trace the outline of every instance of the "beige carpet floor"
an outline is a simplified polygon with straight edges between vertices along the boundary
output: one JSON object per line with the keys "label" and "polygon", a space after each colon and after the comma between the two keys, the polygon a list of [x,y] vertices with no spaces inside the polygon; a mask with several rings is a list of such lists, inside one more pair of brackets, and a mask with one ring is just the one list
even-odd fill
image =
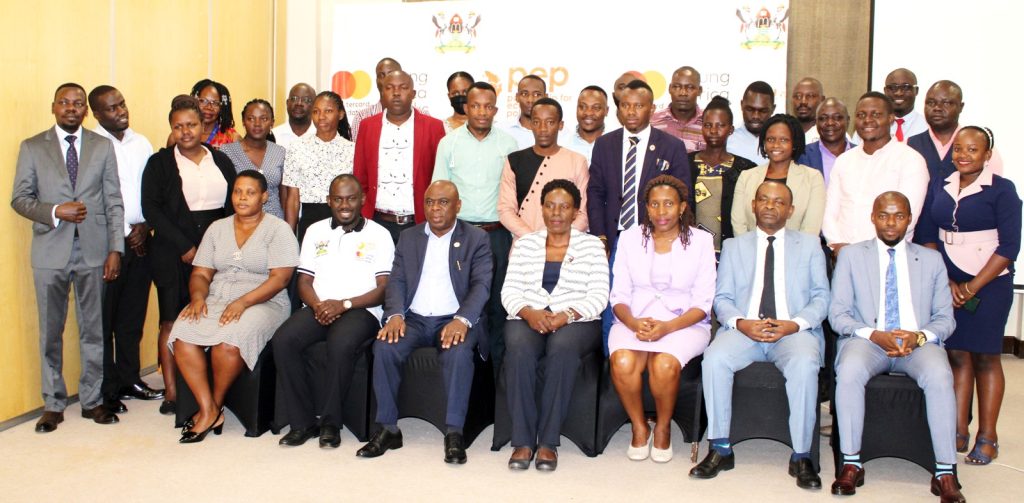
{"label": "beige carpet floor", "polygon": [[[278,447],[278,437],[268,433],[259,438],[245,438],[240,424],[229,414],[224,434],[194,445],[179,445],[171,418],[157,414],[158,402],[127,401],[129,412],[121,415],[120,425],[100,426],[80,418],[78,404],[66,410],[66,419],[56,432],[44,435],[33,433],[34,419],[0,433],[0,502],[186,501],[209,502],[260,501],[318,502],[329,501],[488,501],[658,501],[809,501],[904,502],[937,500],[929,492],[929,473],[912,463],[896,459],[879,459],[866,463],[866,485],[852,498],[833,497],[828,491],[834,464],[825,441],[822,446],[822,473],[825,489],[815,492],[800,490],[786,473],[789,448],[773,441],[751,440],[737,445],[737,468],[705,482],[687,478],[689,445],[682,443],[680,431],[674,430],[676,458],[664,465],[629,461],[624,454],[629,438],[628,425],[620,429],[603,455],[589,459],[567,440],[560,450],[560,465],[555,473],[528,472],[512,473],[505,467],[511,449],[490,452],[491,427],[468,449],[469,464],[451,467],[442,462],[442,434],[421,419],[400,420],[406,447],[369,461],[353,456],[360,444],[345,430],[339,450],[319,450],[315,440],[295,449]],[[1024,478],[1024,360],[1004,356],[1008,387],[1000,422],[1001,457],[988,467],[959,465],[965,496],[972,502],[1021,501]],[[146,380],[155,385],[158,376],[151,375]]]}

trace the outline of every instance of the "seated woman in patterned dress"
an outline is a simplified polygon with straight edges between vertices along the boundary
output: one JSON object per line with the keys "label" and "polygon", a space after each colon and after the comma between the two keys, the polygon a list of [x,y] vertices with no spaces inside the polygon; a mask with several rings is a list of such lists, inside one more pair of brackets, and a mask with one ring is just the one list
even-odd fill
{"label": "seated woman in patterned dress", "polygon": [[[238,173],[230,197],[236,214],[211,223],[196,254],[189,285],[191,302],[182,311],[170,334],[168,343],[174,353],[177,366],[197,401],[200,411],[187,422],[180,443],[201,442],[211,430],[219,434],[224,421],[222,409],[225,395],[244,365],[253,368],[262,350],[277,328],[290,315],[290,303],[285,289],[298,262],[298,246],[289,226],[283,220],[263,212],[263,206],[268,197],[266,178],[255,170]],[[208,379],[206,349],[212,354],[213,382]]]}

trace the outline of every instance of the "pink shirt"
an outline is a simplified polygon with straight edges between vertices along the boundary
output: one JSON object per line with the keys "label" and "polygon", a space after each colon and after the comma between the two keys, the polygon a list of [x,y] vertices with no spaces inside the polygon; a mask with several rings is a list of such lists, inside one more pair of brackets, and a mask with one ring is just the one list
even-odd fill
{"label": "pink shirt", "polygon": [[[936,136],[931,128],[928,129],[929,136],[932,140],[940,159],[944,159],[949,151],[956,136],[963,127],[958,126],[947,144],[942,144],[941,140]],[[1003,176],[1003,162],[997,149],[993,148],[991,157],[986,166],[993,174]]]}
{"label": "pink shirt", "polygon": [[175,146],[174,153],[176,162],[182,182],[182,192],[191,211],[198,211],[219,209],[223,208],[228,189],[226,180],[214,161],[211,153],[203,146],[204,156],[197,165],[185,156]]}
{"label": "pink shirt", "polygon": [[585,233],[588,228],[588,218],[586,212],[586,192],[589,179],[588,165],[585,156],[561,146],[555,155],[547,157],[542,163],[535,176],[531,193],[526,197],[521,205],[517,205],[516,179],[507,157],[504,162],[498,202],[498,211],[499,221],[517,238],[529,233],[545,229],[542,212],[541,197],[542,188],[550,181],[556,179],[566,179],[573,182],[580,191],[582,198],[579,211],[572,225],[576,229]]}
{"label": "pink shirt", "polygon": [[671,108],[668,107],[653,114],[650,121],[652,126],[665,132],[683,141],[686,147],[687,152],[691,152],[700,151],[705,149],[705,144],[702,133],[702,126],[703,122],[702,117],[703,110],[699,106],[695,108],[695,114],[690,120],[685,122],[677,120],[671,113]]}
{"label": "pink shirt", "polygon": [[871,239],[877,235],[870,218],[874,199],[885,191],[899,191],[909,199],[912,213],[912,220],[905,239],[910,240],[915,226],[922,209],[930,177],[925,160],[912,148],[894,139],[870,155],[864,152],[863,145],[858,146],[837,157],[833,167],[826,193],[826,203],[822,231],[828,243],[854,243]]}

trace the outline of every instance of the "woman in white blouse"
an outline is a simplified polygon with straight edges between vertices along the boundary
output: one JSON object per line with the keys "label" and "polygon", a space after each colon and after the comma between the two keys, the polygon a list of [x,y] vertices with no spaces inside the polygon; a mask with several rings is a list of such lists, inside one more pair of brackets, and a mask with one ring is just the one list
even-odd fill
{"label": "woman in white blouse", "polygon": [[[503,366],[507,384],[508,407],[511,414],[513,452],[508,464],[510,469],[527,470],[536,452],[536,469],[549,471],[556,469],[560,431],[569,403],[581,357],[601,349],[601,313],[607,307],[609,288],[609,270],[603,244],[597,237],[573,229],[571,225],[579,211],[582,197],[578,188],[569,180],[555,179],[543,186],[541,196],[543,217],[546,229],[526,235],[517,240],[511,252],[506,279],[501,292],[502,304],[510,315],[505,327],[506,353]],[[544,380],[538,407],[536,393],[537,367],[543,365]]]}
{"label": "woman in white blouse", "polygon": [[293,229],[297,229],[300,244],[307,227],[315,222],[331,217],[331,212],[326,200],[331,182],[337,175],[353,173],[354,143],[350,137],[350,130],[343,102],[339,95],[330,91],[324,91],[317,95],[312,106],[311,119],[316,129],[315,135],[295,141],[286,152],[282,184],[286,187],[284,206],[285,220]]}

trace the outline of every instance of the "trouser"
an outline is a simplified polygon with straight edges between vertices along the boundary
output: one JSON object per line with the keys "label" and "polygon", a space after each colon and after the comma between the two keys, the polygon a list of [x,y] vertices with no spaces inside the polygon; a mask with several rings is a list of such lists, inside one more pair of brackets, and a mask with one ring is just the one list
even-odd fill
{"label": "trouser", "polygon": [[[272,339],[272,345],[278,378],[283,393],[276,398],[283,403],[287,422],[295,430],[307,429],[315,424],[317,415],[321,416],[321,423],[340,427],[343,422],[342,406],[352,381],[355,365],[361,353],[369,348],[380,328],[379,320],[366,309],[358,308],[350,309],[329,325],[322,325],[315,319],[313,310],[308,306],[295,313],[278,328]],[[322,409],[317,412],[305,354],[309,347],[326,340],[325,384]]]}
{"label": "trouser", "polygon": [[374,342],[373,386],[377,403],[376,421],[383,426],[397,426],[398,413],[397,400],[404,362],[414,350],[423,347],[438,347],[447,401],[446,426],[460,428],[464,427],[474,372],[474,353],[478,339],[477,330],[469,330],[464,342],[446,349],[440,349],[440,333],[444,326],[453,319],[452,315],[427,318],[408,311],[405,317],[405,335],[392,344],[379,339]]}
{"label": "trouser", "polygon": [[372,220],[379,224],[387,230],[390,234],[394,243],[397,245],[401,232],[416,225],[414,221],[404,224],[400,224],[382,219],[375,216]]}
{"label": "trouser", "polygon": [[493,266],[493,275],[489,298],[485,307],[488,333],[489,352],[496,378],[499,371],[505,350],[504,329],[508,314],[501,303],[501,292],[507,271],[512,241],[511,233],[502,226],[488,231],[492,254]]}
{"label": "trouser", "polygon": [[137,255],[128,244],[126,240],[118,277],[106,285],[103,309],[103,378],[102,393],[105,398],[117,398],[120,390],[141,382],[139,375],[140,369],[140,353],[139,346],[142,338],[152,280],[149,257]]}
{"label": "trouser", "polygon": [[755,362],[772,362],[785,377],[790,414],[789,427],[794,452],[801,453],[809,452],[813,440],[817,402],[818,375],[822,360],[819,337],[808,331],[802,331],[786,336],[774,343],[762,343],[754,341],[736,329],[720,330],[704,354],[702,376],[704,393],[708,407],[708,439],[729,438],[732,415],[734,374]]}
{"label": "trouser", "polygon": [[835,402],[842,453],[850,455],[860,453],[865,411],[865,387],[870,378],[885,372],[901,372],[913,379],[924,390],[927,417],[936,463],[955,464],[957,460],[955,451],[956,407],[952,374],[945,350],[936,344],[930,343],[916,349],[904,357],[888,357],[881,347],[867,339],[851,335],[840,341],[836,366],[837,377]]}
{"label": "trouser", "polygon": [[[567,325],[550,334],[538,334],[524,320],[509,320],[505,325],[506,346],[505,373],[508,407],[511,417],[512,433],[511,440],[513,447],[527,447],[533,449],[538,445],[554,448],[560,445],[560,431],[567,413],[581,360],[585,355],[600,350],[600,321],[582,322]],[[538,366],[542,375],[539,399],[537,394]]]}
{"label": "trouser", "polygon": [[68,297],[71,286],[75,291],[76,317],[78,323],[81,367],[79,395],[82,408],[94,408],[102,403],[101,389],[103,373],[103,336],[102,319],[103,267],[89,267],[85,263],[77,236],[73,242],[69,263],[64,268],[56,269],[33,268],[39,323],[41,366],[41,387],[46,411],[61,412],[66,408],[68,398],[66,385],[62,373],[63,335],[68,308]]}

